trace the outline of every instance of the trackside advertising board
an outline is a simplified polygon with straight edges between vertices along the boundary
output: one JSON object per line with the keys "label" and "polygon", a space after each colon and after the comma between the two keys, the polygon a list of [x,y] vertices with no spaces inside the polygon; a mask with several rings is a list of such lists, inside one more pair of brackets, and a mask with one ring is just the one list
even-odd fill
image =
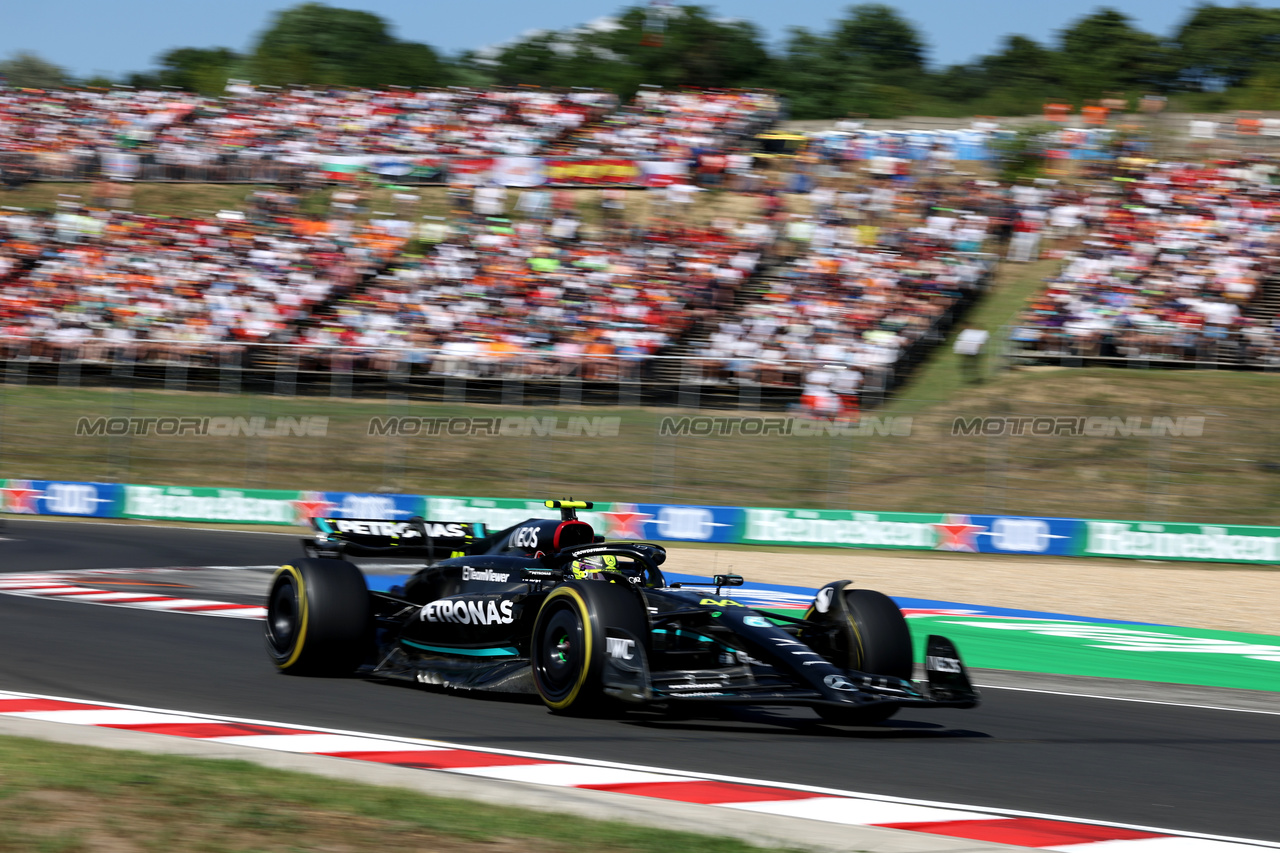
{"label": "trackside advertising board", "polygon": [[[1280,527],[1100,520],[947,513],[887,513],[874,511],[600,502],[578,515],[608,539],[739,544],[953,551],[957,552],[1268,564],[1280,564]],[[312,517],[362,518],[402,521],[418,516],[435,521],[484,523],[489,531],[500,531],[531,518],[559,518],[559,511],[545,507],[542,500],[454,496],[187,487],[64,481],[0,479],[0,512],[26,514],[305,526]]]}
{"label": "trackside advertising board", "polygon": [[318,494],[325,507],[319,512],[313,512],[312,516],[320,515],[324,517],[403,521],[417,516],[426,518],[426,498],[418,495],[336,492],[323,492]]}
{"label": "trackside advertising board", "polygon": [[733,543],[739,542],[743,513],[742,508],[717,506],[614,503],[606,517],[609,526],[604,533],[608,539],[635,539],[657,541]]}
{"label": "trackside advertising board", "polygon": [[[597,532],[612,540],[686,541],[730,543],[738,541],[742,512],[741,508],[728,507],[596,502],[592,510],[579,512],[578,517],[592,525]],[[559,518],[559,510],[545,508],[542,501],[513,499],[431,496],[426,498],[426,517],[432,520],[484,522],[490,531],[501,530],[531,518]]]}
{"label": "trackside advertising board", "polygon": [[1085,527],[1085,534],[1074,552],[1076,556],[1195,561],[1263,563],[1280,563],[1280,527],[1086,520],[1080,523]]}
{"label": "trackside advertising board", "polygon": [[777,544],[811,546],[848,546],[926,550],[934,549],[940,538],[938,527],[946,521],[943,514],[885,513],[855,511],[755,508],[744,508],[743,533],[738,541],[747,544]]}
{"label": "trackside advertising board", "polygon": [[118,517],[251,524],[281,524],[288,525],[306,523],[308,516],[306,508],[301,506],[304,494],[298,491],[177,487],[171,486],[125,485],[122,507]]}
{"label": "trackside advertising board", "polygon": [[[496,498],[427,496],[425,500],[426,506],[425,518],[433,521],[452,522],[482,522],[490,532],[500,531],[531,518],[555,519],[560,517],[560,510],[546,508],[542,500],[506,499]],[[598,531],[606,530],[606,523],[604,516],[612,506],[607,503],[596,503],[592,511],[580,511],[577,516]]]}
{"label": "trackside advertising board", "polygon": [[968,529],[956,528],[956,539],[973,547],[965,548],[951,548],[951,550],[971,550],[984,553],[1027,554],[1041,554],[1061,556],[1071,556],[1084,528],[1084,522],[1076,519],[979,515],[966,516],[954,516],[959,524],[968,524]]}
{"label": "trackside advertising board", "polygon": [[122,490],[120,484],[110,483],[10,479],[0,481],[0,511],[23,514],[52,515],[109,518],[117,516]]}

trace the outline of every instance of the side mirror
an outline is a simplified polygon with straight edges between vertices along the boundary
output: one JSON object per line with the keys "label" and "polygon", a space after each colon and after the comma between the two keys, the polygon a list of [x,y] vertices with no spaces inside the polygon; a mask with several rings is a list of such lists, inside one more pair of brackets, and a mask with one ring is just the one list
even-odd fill
{"label": "side mirror", "polygon": [[719,595],[722,587],[729,586],[729,587],[740,586],[744,585],[744,580],[742,576],[734,574],[718,574],[713,576],[713,581],[716,587],[716,594]]}

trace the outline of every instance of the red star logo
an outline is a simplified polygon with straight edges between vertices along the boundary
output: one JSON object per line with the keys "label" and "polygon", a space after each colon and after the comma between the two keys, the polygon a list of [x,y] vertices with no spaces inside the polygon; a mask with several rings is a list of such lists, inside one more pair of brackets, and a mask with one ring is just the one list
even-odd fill
{"label": "red star logo", "polygon": [[332,502],[325,500],[321,492],[302,492],[300,499],[292,502],[295,509],[297,521],[302,524],[308,524],[312,518],[323,517],[330,508],[336,506]]}
{"label": "red star logo", "polygon": [[602,513],[608,528],[606,534],[607,538],[618,539],[644,539],[643,527],[645,522],[653,518],[652,515],[638,512],[634,504],[614,504],[612,512]]}
{"label": "red star logo", "polygon": [[10,480],[8,486],[0,491],[5,495],[4,506],[5,511],[16,513],[38,514],[36,502],[43,494],[43,490],[31,488],[31,482],[24,480]]}
{"label": "red star logo", "polygon": [[978,533],[987,530],[986,526],[970,524],[968,515],[949,514],[944,516],[944,521],[932,525],[939,536],[939,543],[934,547],[938,550],[964,552],[976,552],[978,549],[975,538]]}

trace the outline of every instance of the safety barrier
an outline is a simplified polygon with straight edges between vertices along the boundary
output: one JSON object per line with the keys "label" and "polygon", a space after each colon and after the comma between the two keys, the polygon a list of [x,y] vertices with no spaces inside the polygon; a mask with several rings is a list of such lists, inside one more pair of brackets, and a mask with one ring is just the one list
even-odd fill
{"label": "safety barrier", "polygon": [[[579,515],[608,538],[732,544],[936,550],[951,552],[1266,564],[1280,563],[1280,527],[1032,517],[946,513],[909,513],[612,502],[599,504]],[[376,518],[400,523],[417,516],[436,520],[481,522],[490,530],[503,529],[531,517],[557,517],[538,500],[290,490],[239,489],[11,479],[0,481],[0,511],[17,514],[249,524],[298,525],[314,517]]]}

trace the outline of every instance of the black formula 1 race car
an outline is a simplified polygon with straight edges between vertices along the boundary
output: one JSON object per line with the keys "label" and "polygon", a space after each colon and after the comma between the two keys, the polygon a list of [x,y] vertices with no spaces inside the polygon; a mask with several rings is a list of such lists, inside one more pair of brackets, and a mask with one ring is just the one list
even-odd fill
{"label": "black formula 1 race car", "polygon": [[[487,536],[482,524],[412,520],[408,522],[315,519],[316,536],[303,542],[308,557],[276,571],[269,590],[266,638],[271,660],[284,673],[327,675],[359,674],[464,689],[535,693],[554,713],[593,714],[631,704],[673,709],[678,705],[717,704],[809,706],[830,723],[858,725],[877,723],[908,707],[974,708],[979,701],[953,643],[937,635],[927,638],[924,683],[912,682],[913,644],[902,612],[888,596],[839,581],[821,587],[802,619],[757,610],[737,602],[729,591],[743,582],[738,575],[717,575],[707,588],[668,584],[660,569],[667,552],[655,544],[604,541],[575,511],[593,506],[586,501],[546,501],[562,519],[532,519]],[[426,557],[427,565],[387,592],[369,591],[363,572],[348,557]]]}

